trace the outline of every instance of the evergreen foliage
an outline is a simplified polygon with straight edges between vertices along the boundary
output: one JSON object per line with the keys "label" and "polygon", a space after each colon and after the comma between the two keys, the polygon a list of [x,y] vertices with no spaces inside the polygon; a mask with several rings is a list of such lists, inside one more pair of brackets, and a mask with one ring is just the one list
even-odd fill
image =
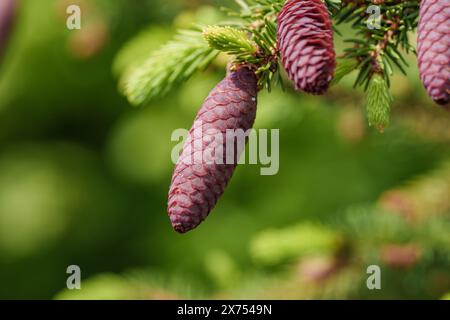
{"label": "evergreen foliage", "polygon": [[129,73],[126,73],[123,81],[125,84],[125,93],[132,104],[137,105],[141,105],[151,100],[162,96],[170,92],[173,88],[189,79],[195,73],[206,68],[214,59],[219,52],[208,46],[207,42],[203,38],[200,28],[191,30],[183,30],[179,32],[175,39],[156,51],[152,53],[143,65]]}
{"label": "evergreen foliage", "polygon": [[[145,64],[131,72],[124,75],[125,94],[133,105],[140,105],[169,92],[172,88],[189,79],[192,74],[207,67],[220,51],[232,56],[232,64],[244,64],[255,70],[259,78],[259,87],[270,90],[274,84],[282,83],[279,68],[280,55],[276,43],[277,16],[286,0],[236,0],[239,10],[224,9],[234,20],[203,28],[203,36],[206,41],[202,41],[199,31],[183,31],[171,42],[151,55]],[[362,86],[366,92],[367,107],[369,124],[383,131],[388,124],[392,100],[389,90],[391,77],[396,70],[404,74],[408,64],[404,55],[416,51],[410,42],[410,35],[417,29],[419,6],[419,0],[384,0],[380,1],[366,0],[324,0],[335,22],[335,31],[340,35],[338,27],[343,24],[348,24],[356,31],[354,36],[341,35],[350,46],[344,49],[332,84],[337,84],[341,79],[354,70],[358,71],[354,87]]]}

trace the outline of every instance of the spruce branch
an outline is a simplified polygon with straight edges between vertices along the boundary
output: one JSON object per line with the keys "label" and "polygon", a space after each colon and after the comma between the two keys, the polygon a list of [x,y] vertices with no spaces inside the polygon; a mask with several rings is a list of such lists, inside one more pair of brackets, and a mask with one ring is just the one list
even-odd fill
{"label": "spruce branch", "polygon": [[[367,93],[367,109],[369,124],[376,127],[382,132],[389,123],[390,104],[393,100],[389,90],[391,77],[396,69],[405,75],[408,64],[403,54],[416,51],[409,42],[408,33],[413,31],[418,25],[419,0],[343,0],[341,9],[335,16],[336,24],[349,23],[356,31],[356,37],[344,40],[353,46],[345,49],[345,53],[343,58],[357,63],[358,74],[354,86],[362,86]],[[348,73],[346,64],[341,63],[335,82],[339,80]],[[351,61],[347,65],[352,66]]]}
{"label": "spruce branch", "polygon": [[352,59],[338,59],[337,66],[335,72],[334,77],[331,83],[333,85],[335,85],[339,83],[345,76],[349,74],[353,71],[358,67],[358,64],[356,60]]}
{"label": "spruce branch", "polygon": [[337,13],[341,8],[342,4],[342,1],[340,0],[324,0],[325,4],[327,5],[328,9],[329,10],[331,15],[333,15]]}
{"label": "spruce branch", "polygon": [[[237,19],[201,29],[182,31],[170,42],[152,54],[142,66],[124,75],[121,81],[125,83],[124,93],[132,104],[140,105],[152,99],[162,96],[191,77],[194,73],[207,67],[220,52],[227,53],[231,59],[231,69],[242,65],[254,71],[258,78],[258,89],[266,88],[270,91],[274,84],[282,84],[280,72],[280,54],[277,42],[277,17],[287,0],[235,0],[238,6],[237,10],[223,9],[231,16]],[[358,72],[354,86],[363,87],[367,94],[367,101],[366,105],[369,124],[376,127],[382,132],[389,123],[389,114],[393,100],[389,90],[391,77],[396,70],[406,75],[408,64],[404,55],[415,50],[409,41],[408,34],[416,29],[418,24],[419,0],[323,0],[335,22],[335,27],[341,24],[350,24],[356,32],[355,36],[344,40],[349,45],[340,59],[334,75],[332,84],[336,84],[344,77],[354,71]],[[380,15],[374,18],[373,5],[375,5]]]}
{"label": "spruce branch", "polygon": [[[345,53],[344,58],[351,59],[355,59],[359,64],[358,68],[360,71],[354,86],[363,86],[367,91],[371,77],[377,73],[383,73],[389,86],[390,86],[390,77],[393,74],[394,66],[403,73],[406,74],[405,68],[409,66],[401,51],[403,51],[407,53],[414,50],[408,39],[408,32],[413,31],[417,26],[418,20],[419,0],[344,0],[340,11],[336,14],[335,19],[337,24],[348,23],[356,30],[356,38],[346,39],[345,41],[352,44],[352,47],[345,49]],[[375,4],[380,14],[378,19],[369,8]]]}
{"label": "spruce branch", "polygon": [[257,53],[246,59],[235,59],[239,62],[247,65],[254,70],[258,77],[258,84],[260,89],[265,88],[270,91],[274,82],[283,86],[282,80],[279,71],[279,55],[277,45],[277,16],[284,4],[286,0],[235,0],[239,7],[240,11],[227,10],[229,15],[239,17],[242,21],[241,26],[242,30],[250,36],[252,42],[256,44],[257,48]]}
{"label": "spruce branch", "polygon": [[286,0],[236,0],[240,8],[239,12],[228,10],[229,15],[239,17],[240,21],[232,23],[222,23],[217,26],[211,26],[203,29],[185,30],[179,32],[176,38],[150,55],[146,62],[138,68],[123,75],[121,81],[124,85],[124,93],[132,105],[141,105],[153,99],[163,96],[175,87],[189,79],[194,73],[206,68],[213,61],[220,51],[233,55],[233,65],[245,65],[258,75],[258,85],[260,89],[266,88],[270,91],[273,82],[281,84],[281,77],[278,72],[278,54],[276,42],[276,17]]}
{"label": "spruce branch", "polygon": [[226,10],[233,16],[238,16],[243,19],[250,23],[257,21],[263,21],[267,18],[271,19],[277,15],[281,10],[286,1],[287,0],[235,0],[235,1],[241,10],[238,12],[230,10]]}
{"label": "spruce branch", "polygon": [[150,55],[150,56],[142,66],[124,75],[123,83],[125,83],[124,92],[131,104],[136,105],[141,105],[153,99],[163,96],[175,87],[187,80],[196,72],[206,68],[217,56],[218,51],[210,47],[206,41],[204,41],[201,30],[180,30],[175,39],[165,45]]}

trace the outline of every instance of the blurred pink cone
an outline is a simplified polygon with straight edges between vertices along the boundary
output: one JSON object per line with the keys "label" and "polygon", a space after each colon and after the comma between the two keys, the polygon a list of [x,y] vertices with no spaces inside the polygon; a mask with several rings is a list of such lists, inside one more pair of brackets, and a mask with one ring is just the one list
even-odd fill
{"label": "blurred pink cone", "polygon": [[16,0],[1,0],[0,3],[0,56],[6,48],[7,41],[11,32],[13,22],[18,1]]}

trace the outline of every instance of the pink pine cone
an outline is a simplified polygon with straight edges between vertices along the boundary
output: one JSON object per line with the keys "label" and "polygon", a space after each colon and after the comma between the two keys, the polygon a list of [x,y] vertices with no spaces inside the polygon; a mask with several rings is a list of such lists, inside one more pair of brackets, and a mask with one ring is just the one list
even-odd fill
{"label": "pink pine cone", "polygon": [[14,18],[17,2],[17,0],[0,0],[0,55],[1,55],[6,45],[7,40],[11,31],[12,25]]}
{"label": "pink pine cone", "polygon": [[450,88],[450,0],[422,0],[420,6],[420,17],[418,29],[418,46],[417,46],[419,66],[421,79],[430,97],[436,102],[440,104],[446,104],[449,102]]}
{"label": "pink pine cone", "polygon": [[[197,160],[199,155],[223,148],[223,158],[226,154],[225,139],[226,130],[230,129],[234,130],[241,129],[245,131],[252,129],[256,116],[257,79],[253,71],[246,68],[242,68],[237,71],[231,73],[212,90],[198,113],[175,168],[169,193],[168,206],[168,213],[174,229],[180,233],[185,233],[197,227],[209,214],[223,193],[237,165],[237,161],[242,151],[233,144],[234,150],[236,150],[234,159],[231,163],[224,160],[222,164],[213,163],[203,160],[191,162],[192,158]],[[219,143],[209,132],[217,132],[224,137]]]}
{"label": "pink pine cone", "polygon": [[334,49],[332,23],[325,5],[322,0],[289,0],[284,6],[278,17],[278,47],[280,51],[283,65],[288,74],[289,78],[293,81],[297,90],[319,95],[326,92],[333,77],[336,64],[336,57]]}

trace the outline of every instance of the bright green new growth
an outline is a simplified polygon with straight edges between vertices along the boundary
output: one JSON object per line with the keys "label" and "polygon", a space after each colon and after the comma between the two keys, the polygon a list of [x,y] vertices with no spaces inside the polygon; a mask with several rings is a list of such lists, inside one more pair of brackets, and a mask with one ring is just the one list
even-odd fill
{"label": "bright green new growth", "polygon": [[203,30],[203,35],[210,47],[220,51],[225,52],[229,54],[238,56],[243,62],[251,58],[257,53],[258,49],[256,45],[249,38],[246,32],[238,29],[227,26],[223,27],[217,26],[210,26]]}
{"label": "bright green new growth", "polygon": [[185,30],[179,32],[175,39],[164,46],[152,54],[141,67],[125,75],[124,83],[125,87],[124,92],[131,104],[136,105],[141,105],[151,100],[165,95],[175,87],[189,79],[195,73],[204,69],[214,60],[219,51],[212,49],[203,38],[201,31],[195,30]]}
{"label": "bright green new growth", "polygon": [[390,109],[393,98],[390,92],[387,84],[383,76],[379,74],[374,74],[371,78],[367,93],[367,102],[366,106],[369,125],[376,127],[379,131],[383,132],[389,124],[390,118]]}

